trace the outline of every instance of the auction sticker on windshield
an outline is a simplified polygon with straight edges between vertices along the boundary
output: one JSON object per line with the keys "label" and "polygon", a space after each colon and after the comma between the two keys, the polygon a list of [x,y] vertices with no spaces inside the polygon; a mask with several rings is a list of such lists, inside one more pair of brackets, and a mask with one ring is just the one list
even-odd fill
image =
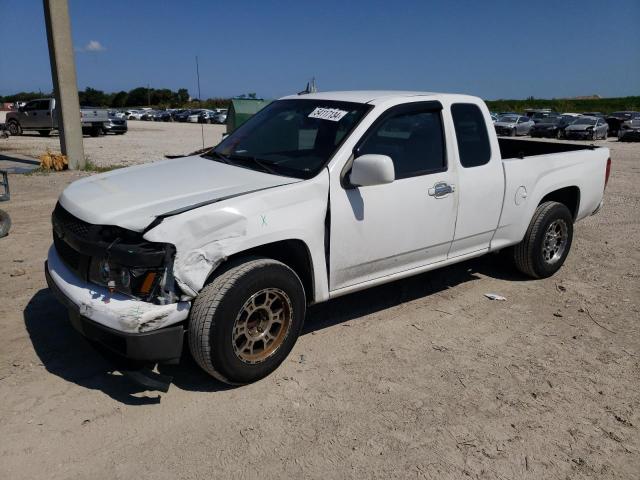
{"label": "auction sticker on windshield", "polygon": [[316,107],[308,116],[308,118],[315,118],[333,121],[339,122],[348,112],[343,110],[332,108],[328,108]]}

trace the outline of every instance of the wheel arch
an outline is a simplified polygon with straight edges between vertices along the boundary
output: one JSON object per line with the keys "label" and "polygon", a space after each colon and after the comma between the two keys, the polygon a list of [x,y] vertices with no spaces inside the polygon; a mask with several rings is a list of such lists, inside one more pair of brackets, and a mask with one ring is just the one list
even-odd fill
{"label": "wheel arch", "polygon": [[576,186],[568,186],[555,190],[544,195],[537,205],[538,206],[547,201],[555,201],[564,204],[570,211],[575,222],[579,211],[580,203],[580,189]]}
{"label": "wheel arch", "polygon": [[307,245],[304,241],[297,239],[286,239],[264,244],[240,251],[228,256],[225,261],[216,268],[210,275],[205,283],[209,283],[215,278],[223,273],[228,269],[242,262],[243,259],[254,257],[264,257],[279,261],[291,268],[297,274],[301,281],[303,286],[308,304],[314,303],[316,299],[315,290],[315,282],[313,265],[311,253]]}

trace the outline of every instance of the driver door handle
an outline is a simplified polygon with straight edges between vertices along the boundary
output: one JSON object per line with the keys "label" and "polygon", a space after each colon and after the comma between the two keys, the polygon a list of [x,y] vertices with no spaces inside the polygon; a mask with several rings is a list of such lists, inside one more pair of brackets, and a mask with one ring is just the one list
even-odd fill
{"label": "driver door handle", "polygon": [[443,198],[447,196],[455,191],[455,186],[444,182],[438,182],[432,187],[428,191],[428,195],[437,198]]}

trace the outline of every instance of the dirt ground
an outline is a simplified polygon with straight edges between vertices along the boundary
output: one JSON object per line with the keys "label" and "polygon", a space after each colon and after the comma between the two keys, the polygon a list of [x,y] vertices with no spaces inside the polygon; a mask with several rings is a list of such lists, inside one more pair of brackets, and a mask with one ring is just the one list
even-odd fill
{"label": "dirt ground", "polygon": [[[160,369],[175,378],[168,393],[145,392],[121,375],[70,328],[64,308],[51,296],[44,281],[43,262],[51,240],[49,217],[57,197],[66,185],[85,173],[11,175],[12,201],[3,205],[15,222],[10,236],[0,240],[0,479],[109,479],[314,478],[535,479],[637,479],[640,468],[640,144],[624,144],[613,140],[597,142],[612,149],[613,171],[602,212],[577,224],[573,248],[564,267],[553,278],[532,282],[515,273],[500,256],[492,255],[312,307],[304,333],[287,361],[271,376],[251,386],[227,388],[202,373],[186,355],[181,365]],[[131,163],[198,147],[200,126],[136,123],[128,135],[86,140],[88,154],[97,164]],[[57,141],[33,136],[0,142],[0,155],[20,160]],[[491,301],[483,296],[491,291],[507,297],[505,302]]]}
{"label": "dirt ground", "polygon": [[[106,136],[96,137],[84,136],[85,157],[96,166],[125,165],[147,162],[152,159],[159,159],[167,155],[172,155],[188,153],[202,148],[202,137],[206,146],[218,144],[226,130],[225,125],[207,125],[187,123],[174,123],[139,121],[128,121],[129,132],[123,135],[110,134]],[[42,137],[34,130],[0,143],[0,155],[11,156],[15,154],[21,158],[36,158],[48,150],[60,152],[59,138],[56,132],[48,137]]]}

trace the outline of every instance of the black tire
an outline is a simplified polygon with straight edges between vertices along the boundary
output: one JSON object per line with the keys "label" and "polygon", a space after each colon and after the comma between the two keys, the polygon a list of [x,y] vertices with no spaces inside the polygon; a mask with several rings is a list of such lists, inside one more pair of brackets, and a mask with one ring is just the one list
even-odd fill
{"label": "black tire", "polygon": [[[306,307],[305,293],[301,281],[294,271],[284,264],[271,259],[254,257],[245,260],[241,263],[230,264],[220,275],[202,289],[193,303],[188,330],[188,341],[191,354],[200,367],[215,378],[223,382],[236,385],[250,383],[265,377],[274,371],[288,355],[295,344],[303,325]],[[277,347],[262,360],[250,363],[236,352],[238,345],[234,346],[233,336],[236,323],[241,319],[244,307],[251,298],[266,289],[274,289],[287,295],[289,302],[282,304],[283,309],[288,308],[291,314],[286,331],[282,327],[277,336],[283,335]],[[262,342],[263,350],[267,348],[267,344]],[[247,326],[250,316],[246,317]]]}
{"label": "black tire", "polygon": [[[535,278],[546,278],[552,275],[561,268],[571,248],[573,232],[573,218],[568,208],[563,204],[556,202],[550,201],[543,203],[537,207],[523,240],[513,247],[512,253],[516,268],[526,275]],[[566,231],[566,242],[556,258],[547,261],[543,250],[548,230],[556,220],[560,225],[564,224]]]}
{"label": "black tire", "polygon": [[10,135],[15,136],[22,135],[23,131],[20,125],[17,121],[9,121],[7,125],[7,128],[10,134]]}
{"label": "black tire", "polygon": [[8,213],[2,210],[0,210],[0,238],[7,236],[9,232],[11,225],[11,219]]}
{"label": "black tire", "polygon": [[102,128],[98,127],[92,127],[89,132],[90,136],[93,137],[98,137],[100,136],[102,132]]}

